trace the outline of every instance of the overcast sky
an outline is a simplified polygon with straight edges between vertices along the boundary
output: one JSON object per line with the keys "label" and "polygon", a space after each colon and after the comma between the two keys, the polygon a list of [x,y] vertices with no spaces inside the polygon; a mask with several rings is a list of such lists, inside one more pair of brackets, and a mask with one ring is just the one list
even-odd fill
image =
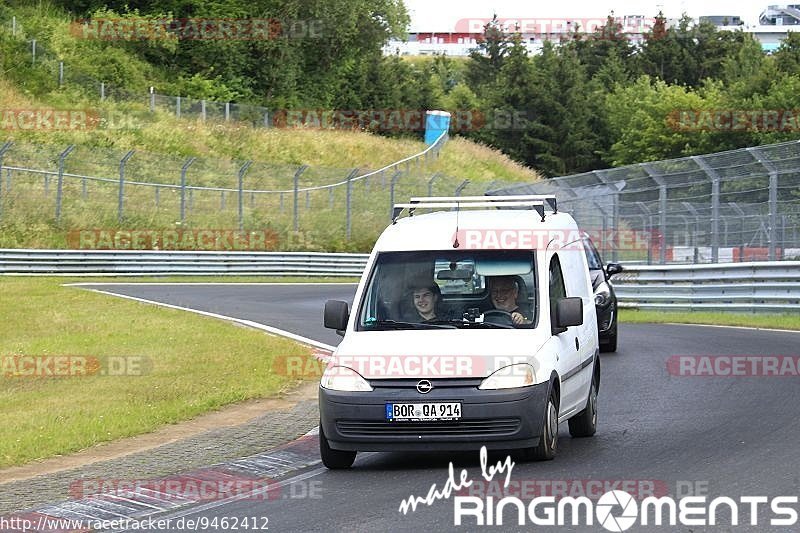
{"label": "overcast sky", "polygon": [[411,31],[429,31],[433,28],[443,32],[454,27],[458,19],[479,18],[489,18],[496,12],[500,18],[524,18],[535,19],[558,18],[605,18],[612,9],[616,16],[631,15],[644,15],[650,18],[662,10],[667,18],[678,18],[684,11],[694,18],[704,15],[739,15],[747,25],[756,24],[760,13],[770,4],[786,5],[778,0],[749,1],[745,0],[647,0],[643,1],[623,0],[563,0],[546,2],[526,0],[404,0],[412,18]]}

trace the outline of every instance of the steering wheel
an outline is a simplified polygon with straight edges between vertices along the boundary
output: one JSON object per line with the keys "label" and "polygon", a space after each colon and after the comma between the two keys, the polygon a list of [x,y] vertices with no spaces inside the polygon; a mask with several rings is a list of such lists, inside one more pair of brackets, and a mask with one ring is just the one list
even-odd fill
{"label": "steering wheel", "polygon": [[[484,320],[489,322],[503,324],[514,325],[511,313],[503,310],[497,309],[491,309],[493,310],[488,310],[483,313]],[[489,318],[494,318],[497,320],[492,320]]]}

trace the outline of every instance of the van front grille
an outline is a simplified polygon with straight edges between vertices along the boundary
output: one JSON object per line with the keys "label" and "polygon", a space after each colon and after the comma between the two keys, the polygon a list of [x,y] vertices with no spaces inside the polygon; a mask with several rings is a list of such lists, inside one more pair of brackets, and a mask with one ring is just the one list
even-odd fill
{"label": "van front grille", "polygon": [[497,436],[513,435],[520,429],[521,421],[517,418],[509,418],[507,419],[477,420],[464,420],[453,422],[398,422],[376,421],[337,421],[337,429],[343,436],[354,437],[390,437],[427,436],[460,436],[464,437]]}

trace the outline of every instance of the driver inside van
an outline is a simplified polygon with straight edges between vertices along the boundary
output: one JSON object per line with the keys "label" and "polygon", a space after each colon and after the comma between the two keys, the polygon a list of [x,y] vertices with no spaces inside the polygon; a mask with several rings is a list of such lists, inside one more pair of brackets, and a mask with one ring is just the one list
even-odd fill
{"label": "driver inside van", "polygon": [[417,315],[417,319],[421,321],[431,321],[443,318],[440,306],[441,292],[437,284],[433,282],[418,281],[412,284],[412,302]]}
{"label": "driver inside van", "polygon": [[531,320],[525,317],[522,312],[517,303],[517,299],[519,295],[519,289],[516,279],[511,276],[496,276],[488,278],[488,286],[492,303],[497,310],[504,311],[510,314],[513,325],[520,325],[531,324]]}

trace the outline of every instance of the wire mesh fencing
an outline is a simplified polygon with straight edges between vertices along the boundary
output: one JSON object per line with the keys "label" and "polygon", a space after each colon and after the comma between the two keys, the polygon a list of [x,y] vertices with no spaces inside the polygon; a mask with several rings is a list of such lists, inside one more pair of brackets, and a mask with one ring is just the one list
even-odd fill
{"label": "wire mesh fencing", "polygon": [[800,141],[787,142],[690,157],[639,164],[555,178],[541,182],[494,189],[490,194],[556,194],[565,210],[572,212],[580,225],[599,240],[602,253],[612,260],[637,261],[650,264],[683,263],[713,263],[792,259],[800,259]]}

